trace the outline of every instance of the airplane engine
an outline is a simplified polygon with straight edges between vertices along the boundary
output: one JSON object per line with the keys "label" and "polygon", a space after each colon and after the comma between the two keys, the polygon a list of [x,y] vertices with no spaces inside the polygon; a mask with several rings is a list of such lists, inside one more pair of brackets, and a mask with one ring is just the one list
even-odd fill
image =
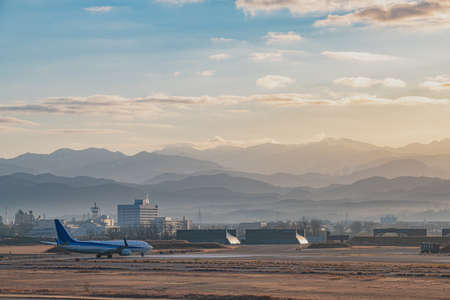
{"label": "airplane engine", "polygon": [[131,250],[129,249],[122,249],[119,254],[122,256],[130,256],[131,254]]}

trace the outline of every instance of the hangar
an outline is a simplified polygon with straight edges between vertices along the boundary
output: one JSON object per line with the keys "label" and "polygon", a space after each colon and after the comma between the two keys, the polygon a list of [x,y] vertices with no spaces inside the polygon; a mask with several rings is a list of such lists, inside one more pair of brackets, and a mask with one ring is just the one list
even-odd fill
{"label": "hangar", "polygon": [[304,237],[298,234],[295,229],[247,229],[245,237],[246,235],[245,243],[248,244],[299,244],[304,245],[308,244],[308,240]]}
{"label": "hangar", "polygon": [[427,230],[425,229],[414,229],[394,228],[377,228],[379,229],[374,229],[373,234],[375,237],[379,237],[383,236],[387,234],[392,234],[390,233],[396,234],[401,237],[408,237],[427,236]]}
{"label": "hangar", "polygon": [[206,242],[214,242],[224,244],[232,244],[230,245],[240,244],[240,241],[236,237],[236,230],[232,229],[226,230],[228,229],[199,229],[197,230],[177,230],[176,235],[177,240],[185,240],[191,242],[197,243]]}

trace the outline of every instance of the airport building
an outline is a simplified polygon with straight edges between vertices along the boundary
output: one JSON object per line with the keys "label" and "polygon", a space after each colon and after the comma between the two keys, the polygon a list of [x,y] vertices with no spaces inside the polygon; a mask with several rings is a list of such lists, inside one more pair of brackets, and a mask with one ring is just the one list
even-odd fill
{"label": "airport building", "polygon": [[54,223],[55,222],[51,219],[43,219],[39,218],[33,222],[33,226],[31,230],[27,235],[28,236],[35,237],[39,237],[52,238],[56,236],[56,231]]}
{"label": "airport building", "polygon": [[245,243],[248,244],[304,244],[309,242],[304,237],[298,234],[296,229],[247,229],[245,237],[246,235]]}
{"label": "airport building", "polygon": [[159,209],[158,205],[151,203],[148,194],[145,199],[136,199],[134,204],[124,205],[118,205],[118,226],[122,227],[151,226],[154,220],[159,217]]}
{"label": "airport building", "polygon": [[175,236],[177,231],[180,230],[189,230],[190,228],[190,222],[184,216],[181,220],[179,219],[174,219],[170,217],[158,217],[153,220],[152,227],[156,233],[163,235],[170,236]]}
{"label": "airport building", "polygon": [[237,230],[237,234],[238,238],[243,239],[245,239],[245,236],[246,230],[255,229],[262,229],[267,227],[267,223],[265,222],[245,222],[239,224]]}
{"label": "airport building", "polygon": [[28,213],[21,210],[20,210],[15,214],[14,225],[32,225],[35,219],[32,211],[29,211]]}
{"label": "airport building", "polygon": [[202,229],[198,230],[178,230],[176,233],[176,240],[184,240],[195,243],[208,242],[212,242],[224,244],[230,244],[234,245],[236,244],[240,244],[240,242],[236,237],[236,230],[232,229],[229,230],[225,229]]}
{"label": "airport building", "polygon": [[411,237],[423,236],[427,236],[427,229],[423,228],[378,228],[373,230],[373,236],[378,237],[389,235],[393,235],[402,237],[406,236]]}

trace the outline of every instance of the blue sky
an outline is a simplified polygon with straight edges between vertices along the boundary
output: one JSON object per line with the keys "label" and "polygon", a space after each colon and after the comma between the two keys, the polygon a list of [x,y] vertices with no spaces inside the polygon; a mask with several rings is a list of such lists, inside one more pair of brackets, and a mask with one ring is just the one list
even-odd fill
{"label": "blue sky", "polygon": [[[2,147],[2,156],[12,156],[26,151],[49,152],[61,147],[82,148],[96,146],[132,153],[141,150],[151,150],[170,143],[189,142],[202,147],[226,143],[240,145],[269,141],[299,143],[327,136],[353,138],[380,144],[393,145],[417,141],[426,142],[447,137],[450,124],[445,118],[448,108],[450,73],[450,1],[366,0],[362,1],[340,0],[311,2],[304,0],[273,1],[251,0],[102,0],[2,0],[0,4],[0,137],[8,143]],[[438,130],[421,117],[424,113],[442,126]],[[389,127],[399,129],[385,134]],[[420,122],[409,122],[412,117]]]}

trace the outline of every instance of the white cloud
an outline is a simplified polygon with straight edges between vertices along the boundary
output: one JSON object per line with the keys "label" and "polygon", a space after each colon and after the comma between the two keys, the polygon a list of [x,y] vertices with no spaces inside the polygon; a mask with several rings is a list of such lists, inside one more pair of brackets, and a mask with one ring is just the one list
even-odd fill
{"label": "white cloud", "polygon": [[74,129],[70,128],[68,129],[51,129],[43,131],[44,132],[42,133],[54,135],[52,134],[58,135],[63,134],[61,135],[70,134],[83,134],[81,135],[90,134],[100,135],[113,134],[119,134],[126,133],[122,130],[112,129],[80,129],[78,128]]}
{"label": "white cloud", "polygon": [[258,79],[256,82],[257,86],[267,89],[273,89],[284,88],[296,82],[295,81],[295,80],[289,77],[276,75],[268,75]]}
{"label": "white cloud", "polygon": [[158,123],[149,123],[147,124],[143,124],[140,126],[145,127],[159,129],[172,129],[176,127],[170,124]]}
{"label": "white cloud", "polygon": [[427,78],[427,81],[426,81],[422,83],[422,87],[426,88],[433,91],[437,91],[450,90],[450,76],[446,75],[437,75],[439,76]]}
{"label": "white cloud", "polygon": [[381,1],[382,4],[399,3],[405,3],[407,0],[236,0],[236,7],[251,15],[255,15],[259,12],[263,12],[267,13],[286,9],[295,15],[320,12],[324,13],[342,11],[352,11],[356,9],[364,8],[379,5]]}
{"label": "white cloud", "polygon": [[360,9],[347,14],[334,15],[330,15],[325,19],[316,21],[314,26],[349,26],[355,24],[366,24],[374,26],[406,27],[420,30],[431,29],[444,29],[450,27],[450,0],[423,0],[421,1],[393,1],[389,3],[376,3],[375,5],[365,6]]}
{"label": "white cloud", "polygon": [[290,31],[286,33],[278,32],[268,32],[264,37],[265,39],[267,44],[271,45],[276,44],[284,44],[298,42],[303,40],[303,39],[300,35],[295,33],[295,32]]}
{"label": "white cloud", "polygon": [[247,140],[226,139],[220,136],[215,136],[205,141],[194,142],[174,144],[167,145],[168,148],[183,145],[185,145],[201,150],[218,147],[219,146],[247,147],[252,146],[269,143],[273,143],[275,144],[279,142],[271,138],[263,138],[250,140],[246,139]]}
{"label": "white cloud", "polygon": [[341,85],[349,86],[355,88],[365,88],[372,87],[378,85],[383,85],[387,87],[405,87],[406,83],[400,79],[390,78],[386,78],[382,80],[374,79],[366,77],[345,77],[334,80],[334,84]]}
{"label": "white cloud", "polygon": [[91,13],[98,14],[110,12],[113,8],[114,7],[108,6],[97,6],[93,7],[90,7],[84,8],[84,10]]}
{"label": "white cloud", "polygon": [[381,54],[377,54],[365,52],[343,52],[327,51],[323,51],[321,54],[328,57],[335,59],[342,60],[347,60],[365,62],[374,62],[393,61],[397,60],[400,58],[394,56]]}
{"label": "white cloud", "polygon": [[276,52],[255,52],[250,54],[250,58],[254,61],[258,62],[265,61],[270,61],[274,62],[281,61],[283,56],[282,52],[278,51]]}
{"label": "white cloud", "polygon": [[[376,96],[364,94],[341,98],[326,98],[316,95],[293,93],[278,93],[274,94],[257,94],[246,96],[231,95],[209,96],[173,96],[162,94],[157,94],[145,97],[129,98],[112,95],[96,95],[85,97],[64,97],[44,99],[36,103],[21,102],[13,104],[0,104],[0,111],[3,115],[8,114],[16,115],[21,114],[51,114],[84,116],[82,115],[105,116],[110,117],[116,120],[126,120],[135,123],[147,122],[151,117],[158,118],[162,116],[176,116],[175,111],[180,109],[184,110],[189,106],[226,106],[230,109],[240,109],[240,105],[257,104],[282,106],[325,105],[364,105],[368,104],[393,105],[450,104],[450,100],[446,98],[436,98],[413,96],[408,96],[395,99],[380,98]],[[257,80],[260,87],[271,89],[282,88],[295,82],[292,78],[281,76],[269,75]],[[18,119],[12,116],[8,116],[1,119],[0,124],[12,125],[16,124],[23,125],[34,125],[34,122]]]}
{"label": "white cloud", "polygon": [[20,119],[13,117],[4,117],[0,116],[0,124],[4,124],[11,125],[9,124],[18,125],[33,126],[38,125],[37,123],[27,120]]}
{"label": "white cloud", "polygon": [[276,50],[278,51],[268,52],[254,52],[250,54],[250,59],[256,62],[277,62],[283,60],[284,57],[289,57],[293,58],[303,54],[305,53],[304,51],[294,50]]}
{"label": "white cloud", "polygon": [[205,71],[198,72],[198,75],[205,77],[210,77],[214,75],[216,71],[214,70],[203,70]]}
{"label": "white cloud", "polygon": [[255,15],[259,12],[269,13],[280,10],[288,10],[294,15],[299,15],[315,13],[329,14],[326,18],[315,22],[314,26],[350,26],[354,24],[366,24],[372,26],[384,26],[413,28],[419,30],[425,30],[429,29],[433,30],[450,28],[450,0],[420,0],[416,1],[410,0],[314,0],[236,0],[236,7],[251,15]]}
{"label": "white cloud", "polygon": [[208,58],[211,60],[221,61],[224,60],[231,58],[232,57],[228,54],[224,53],[217,53],[219,54],[210,55]]}
{"label": "white cloud", "polygon": [[350,86],[356,88],[365,88],[373,86],[379,83],[379,82],[380,81],[365,77],[345,77],[334,80],[334,84],[341,85]]}
{"label": "white cloud", "polygon": [[385,78],[383,81],[383,85],[387,86],[385,87],[390,87],[401,88],[406,87],[406,83],[403,81],[399,79],[391,78]]}

